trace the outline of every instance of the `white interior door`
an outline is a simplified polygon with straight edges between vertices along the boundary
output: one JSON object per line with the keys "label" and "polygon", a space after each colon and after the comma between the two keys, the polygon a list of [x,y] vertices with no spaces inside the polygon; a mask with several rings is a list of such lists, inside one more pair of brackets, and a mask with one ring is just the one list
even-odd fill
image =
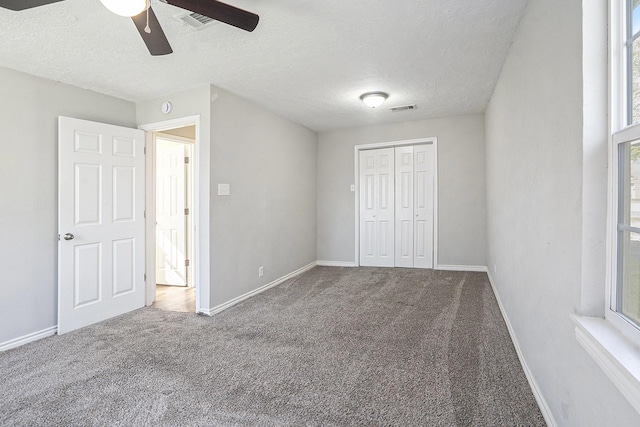
{"label": "white interior door", "polygon": [[359,183],[360,193],[360,266],[381,266],[394,267],[394,230],[395,226],[394,219],[394,148],[381,149],[361,151],[359,155],[360,175]]}
{"label": "white interior door", "polygon": [[434,146],[430,144],[414,146],[414,175],[415,179],[414,184],[415,189],[414,196],[414,210],[415,214],[414,233],[414,259],[413,266],[416,268],[433,268],[434,224],[434,186],[435,154]]}
{"label": "white interior door", "polygon": [[144,131],[64,117],[59,117],[59,169],[58,194],[59,218],[58,270],[58,333],[62,334],[99,321],[142,307],[144,303]]}
{"label": "white interior door", "polygon": [[395,171],[396,183],[395,218],[396,222],[395,227],[395,267],[414,267],[414,154],[414,146],[395,147]]}
{"label": "white interior door", "polygon": [[156,142],[156,283],[178,286],[187,286],[187,267],[186,214],[187,202],[186,197],[187,189],[185,152],[188,148],[185,144],[157,137]]}

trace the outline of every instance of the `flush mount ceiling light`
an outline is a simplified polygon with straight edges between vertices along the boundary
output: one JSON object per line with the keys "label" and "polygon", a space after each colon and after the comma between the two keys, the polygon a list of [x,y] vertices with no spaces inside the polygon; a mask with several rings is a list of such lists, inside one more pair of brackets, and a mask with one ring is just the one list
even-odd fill
{"label": "flush mount ceiling light", "polygon": [[359,96],[363,103],[369,107],[374,108],[379,107],[387,99],[389,95],[383,92],[369,92]]}
{"label": "flush mount ceiling light", "polygon": [[131,17],[136,16],[148,9],[149,5],[149,0],[100,0],[105,7],[112,12],[118,15],[127,17]]}

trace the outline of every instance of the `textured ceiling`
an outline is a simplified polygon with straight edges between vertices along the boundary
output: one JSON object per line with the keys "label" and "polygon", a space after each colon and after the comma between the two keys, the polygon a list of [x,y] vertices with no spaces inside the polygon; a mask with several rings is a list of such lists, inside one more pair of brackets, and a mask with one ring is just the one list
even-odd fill
{"label": "textured ceiling", "polygon": [[[173,17],[184,10],[152,0],[152,5],[174,50],[173,54],[161,57],[151,57],[130,19],[117,16],[106,10],[98,0],[68,0],[63,2],[21,12],[0,9],[0,66],[14,69],[133,101],[140,101],[208,84],[219,86],[317,131],[481,112],[486,108],[515,30],[526,5],[526,0],[228,0],[229,4],[260,14],[260,23],[252,34],[217,22],[201,30],[193,30]],[[361,93],[374,90],[389,92],[390,98],[376,111],[366,107],[358,100]],[[392,113],[387,107],[417,103],[417,110]]]}

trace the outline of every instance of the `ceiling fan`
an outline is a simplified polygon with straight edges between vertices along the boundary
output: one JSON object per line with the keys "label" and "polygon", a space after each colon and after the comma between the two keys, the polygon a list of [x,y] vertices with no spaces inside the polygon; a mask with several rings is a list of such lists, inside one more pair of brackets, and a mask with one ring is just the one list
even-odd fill
{"label": "ceiling fan", "polygon": [[[119,15],[131,17],[151,55],[155,56],[169,54],[173,52],[156,16],[150,5],[150,0],[100,0],[107,9]],[[159,0],[165,3],[226,23],[249,32],[255,29],[259,20],[259,16],[255,14],[215,0]],[[0,0],[0,7],[12,10],[19,11],[58,2],[63,0]]]}

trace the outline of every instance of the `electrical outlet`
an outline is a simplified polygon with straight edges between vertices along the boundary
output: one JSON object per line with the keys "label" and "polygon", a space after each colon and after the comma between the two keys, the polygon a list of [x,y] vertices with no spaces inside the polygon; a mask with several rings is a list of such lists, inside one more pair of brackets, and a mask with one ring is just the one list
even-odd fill
{"label": "electrical outlet", "polygon": [[263,277],[264,273],[264,269],[263,266],[260,266],[258,270],[258,277]]}

